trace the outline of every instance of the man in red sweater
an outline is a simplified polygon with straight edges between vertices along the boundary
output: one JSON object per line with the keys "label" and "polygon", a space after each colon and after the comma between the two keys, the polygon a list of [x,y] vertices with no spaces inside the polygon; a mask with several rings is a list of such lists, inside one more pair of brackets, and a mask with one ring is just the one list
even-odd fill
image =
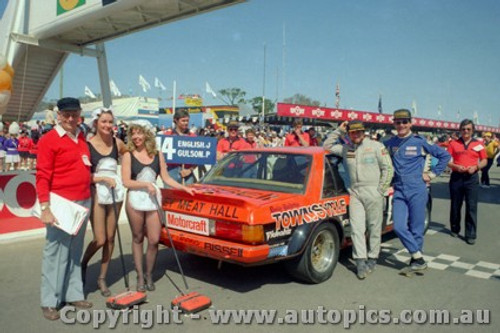
{"label": "man in red sweater", "polygon": [[43,251],[41,289],[41,305],[44,317],[50,320],[56,320],[60,317],[58,311],[65,303],[78,308],[91,308],[93,304],[85,300],[83,288],[80,263],[82,255],[84,239],[88,217],[79,230],[77,234],[73,236],[56,227],[57,221],[52,212],[50,202],[50,192],[54,193],[85,207],[90,208],[90,185],[91,181],[90,166],[90,155],[88,147],[78,125],[81,109],[79,100],[72,98],[63,98],[58,101],[58,124],[40,139],[38,146],[36,181],[36,187],[41,209],[41,220],[46,226],[46,243]]}

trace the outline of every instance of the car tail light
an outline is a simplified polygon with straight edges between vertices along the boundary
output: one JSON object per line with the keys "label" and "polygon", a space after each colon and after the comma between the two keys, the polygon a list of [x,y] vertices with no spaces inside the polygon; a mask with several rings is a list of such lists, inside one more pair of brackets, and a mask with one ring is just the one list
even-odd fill
{"label": "car tail light", "polygon": [[221,238],[244,242],[247,243],[260,243],[264,242],[264,230],[262,225],[250,225],[220,221],[211,221],[211,223],[215,227],[211,227],[210,230],[211,235]]}
{"label": "car tail light", "polygon": [[243,225],[242,228],[242,239],[244,242],[253,243],[260,243],[264,242],[264,235],[263,226],[261,225]]}

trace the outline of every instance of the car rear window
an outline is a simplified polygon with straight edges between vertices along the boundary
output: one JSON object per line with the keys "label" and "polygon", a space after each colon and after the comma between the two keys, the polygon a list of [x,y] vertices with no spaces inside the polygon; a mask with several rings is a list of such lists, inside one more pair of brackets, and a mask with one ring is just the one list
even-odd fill
{"label": "car rear window", "polygon": [[229,154],[209,171],[199,183],[214,185],[230,186],[263,190],[291,193],[304,193],[311,166],[312,159],[310,155],[254,152],[234,152]]}

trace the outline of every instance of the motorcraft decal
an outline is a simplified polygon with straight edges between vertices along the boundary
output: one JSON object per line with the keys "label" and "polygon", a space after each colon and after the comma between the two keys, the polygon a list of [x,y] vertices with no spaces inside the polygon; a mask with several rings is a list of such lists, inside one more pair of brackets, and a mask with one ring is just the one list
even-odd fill
{"label": "motorcraft decal", "polygon": [[295,209],[272,213],[271,215],[275,223],[275,230],[279,230],[297,226],[306,223],[312,223],[330,217],[342,215],[347,212],[347,203],[344,197],[339,199],[331,200],[321,203],[315,203],[307,206],[303,206]]}

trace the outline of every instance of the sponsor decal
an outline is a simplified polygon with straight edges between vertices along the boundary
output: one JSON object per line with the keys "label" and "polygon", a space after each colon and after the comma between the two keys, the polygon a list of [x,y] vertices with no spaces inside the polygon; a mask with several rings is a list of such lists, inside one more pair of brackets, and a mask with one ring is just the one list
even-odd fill
{"label": "sponsor decal", "polygon": [[87,0],[57,0],[57,15],[60,15],[65,13],[76,8],[85,4]]}
{"label": "sponsor decal", "polygon": [[166,215],[169,227],[173,229],[177,229],[203,235],[209,235],[209,224],[208,219],[177,213],[166,211]]}
{"label": "sponsor decal", "polygon": [[226,255],[233,256],[242,257],[243,255],[243,249],[239,248],[235,248],[230,246],[226,246],[217,244],[205,243],[204,245],[204,249],[209,251],[221,253]]}
{"label": "sponsor decal", "polygon": [[199,241],[186,237],[182,236],[180,237],[179,238],[179,242],[181,242],[185,244],[194,245],[192,246],[200,247],[201,243]]}
{"label": "sponsor decal", "polygon": [[234,207],[227,206],[220,204],[212,204],[210,207],[209,214],[214,216],[232,218],[238,219],[238,215],[236,213],[238,208]]}
{"label": "sponsor decal", "polygon": [[303,206],[295,209],[272,213],[271,216],[275,223],[275,230],[279,230],[297,226],[306,223],[312,223],[330,217],[342,215],[347,212],[347,204],[345,198],[338,198],[340,199],[331,200],[321,203],[315,203],[307,206]]}
{"label": "sponsor decal", "polygon": [[377,115],[376,120],[379,122],[384,122],[385,120],[385,116],[383,115]]}
{"label": "sponsor decal", "polygon": [[213,188],[215,189],[210,189],[208,192],[224,194],[229,193],[239,196],[249,198],[261,200],[267,200],[265,201],[279,197],[278,195],[272,193],[264,192],[260,192],[250,191],[242,189],[217,189]]}
{"label": "sponsor decal", "polygon": [[318,117],[322,117],[324,116],[326,111],[322,110],[319,108],[315,109],[312,110],[312,115]]}
{"label": "sponsor decal", "polygon": [[331,116],[332,117],[336,119],[342,118],[342,114],[343,115],[341,111],[337,110],[333,111],[332,110],[330,114]]}
{"label": "sponsor decal", "polygon": [[358,114],[356,112],[352,111],[353,112],[348,113],[348,116],[347,117],[352,120],[356,119],[358,118]]}
{"label": "sponsor decal", "polygon": [[303,108],[298,107],[300,106],[294,106],[296,107],[290,108],[290,113],[292,114],[299,115],[303,115],[305,113],[305,109]]}
{"label": "sponsor decal", "polygon": [[271,213],[284,211],[285,210],[289,210],[294,209],[300,207],[300,204],[296,203],[288,203],[278,206],[271,206],[270,209]]}
{"label": "sponsor decal", "polygon": [[202,210],[205,205],[205,203],[201,202],[196,202],[192,200],[184,200],[182,199],[178,201],[177,206],[178,209],[184,210],[188,212],[192,212],[201,213]]}
{"label": "sponsor decal", "polygon": [[415,151],[417,150],[417,146],[407,146],[406,149],[408,151]]}
{"label": "sponsor decal", "polygon": [[266,234],[266,240],[268,240],[281,237],[288,236],[291,234],[292,230],[292,229],[287,228],[289,229],[278,230],[274,230],[268,231],[264,234]]}
{"label": "sponsor decal", "polygon": [[363,115],[363,119],[366,121],[371,121],[372,119],[372,115],[366,113],[366,114]]}

